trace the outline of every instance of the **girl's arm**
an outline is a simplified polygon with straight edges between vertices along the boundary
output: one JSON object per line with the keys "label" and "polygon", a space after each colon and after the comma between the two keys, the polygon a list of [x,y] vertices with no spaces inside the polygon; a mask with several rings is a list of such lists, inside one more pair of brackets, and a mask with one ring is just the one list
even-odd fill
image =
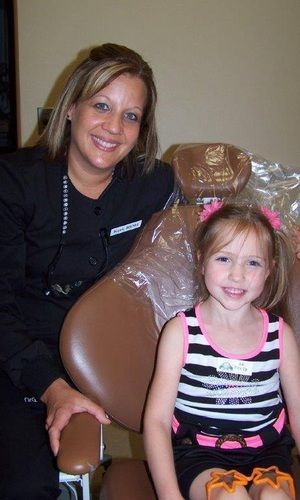
{"label": "girl's arm", "polygon": [[293,331],[288,325],[284,323],[283,328],[283,342],[282,357],[279,372],[283,393],[287,407],[288,414],[291,430],[297,446],[298,452],[300,452],[300,394],[299,390],[300,384],[300,354],[298,345]]}
{"label": "girl's arm", "polygon": [[151,473],[159,500],[184,500],[179,490],[175,471],[171,439],[171,424],[178,386],[183,360],[183,334],[180,319],[177,317],[167,323],[162,335],[159,345],[157,363],[154,377],[148,398],[144,420],[144,439],[145,449]]}
{"label": "girl's arm", "polygon": [[292,234],[292,237],[295,247],[296,256],[300,259],[300,226],[298,225],[294,227],[294,230]]}

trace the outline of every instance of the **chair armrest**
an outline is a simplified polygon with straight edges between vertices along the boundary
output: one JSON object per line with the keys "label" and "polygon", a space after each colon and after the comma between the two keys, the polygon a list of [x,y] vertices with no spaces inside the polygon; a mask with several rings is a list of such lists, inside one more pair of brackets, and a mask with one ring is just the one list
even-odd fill
{"label": "chair armrest", "polygon": [[59,470],[69,474],[83,474],[94,471],[100,463],[100,444],[101,426],[94,416],[87,413],[79,413],[72,416],[69,423],[62,432],[57,462]]}

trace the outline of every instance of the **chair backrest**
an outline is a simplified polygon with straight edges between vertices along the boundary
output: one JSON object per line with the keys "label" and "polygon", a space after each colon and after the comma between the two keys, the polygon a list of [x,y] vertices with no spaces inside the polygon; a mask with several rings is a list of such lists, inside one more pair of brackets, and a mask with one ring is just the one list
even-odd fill
{"label": "chair backrest", "polygon": [[193,305],[195,298],[194,263],[192,253],[184,244],[189,241],[198,217],[198,207],[184,206],[169,209],[162,213],[155,215],[147,225],[133,251],[117,269],[83,295],[68,314],[63,327],[61,338],[61,351],[64,364],[71,377],[78,388],[94,400],[100,402],[112,418],[122,425],[137,431],[141,430],[141,419],[147,390],[153,369],[157,341],[160,329],[164,322],[182,307],[182,296],[184,296],[186,305]]}

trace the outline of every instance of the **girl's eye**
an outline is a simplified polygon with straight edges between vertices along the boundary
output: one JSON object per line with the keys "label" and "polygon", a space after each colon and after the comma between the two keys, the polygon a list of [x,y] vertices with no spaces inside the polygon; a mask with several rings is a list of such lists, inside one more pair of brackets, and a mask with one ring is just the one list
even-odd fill
{"label": "girl's eye", "polygon": [[125,114],[125,118],[130,121],[137,122],[139,121],[139,117],[134,113],[132,112],[128,112],[126,113]]}
{"label": "girl's eye", "polygon": [[108,111],[109,109],[109,107],[107,103],[103,102],[98,102],[95,106],[98,110],[103,111]]}
{"label": "girl's eye", "polygon": [[250,266],[253,267],[261,267],[261,266],[260,262],[259,262],[255,260],[250,260],[249,263]]}

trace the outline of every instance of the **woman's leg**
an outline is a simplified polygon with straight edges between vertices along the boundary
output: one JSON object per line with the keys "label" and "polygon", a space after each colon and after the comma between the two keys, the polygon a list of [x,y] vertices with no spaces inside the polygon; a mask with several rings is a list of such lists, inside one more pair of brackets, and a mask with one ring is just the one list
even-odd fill
{"label": "woman's leg", "polygon": [[43,404],[35,400],[32,396],[24,394],[13,386],[5,375],[0,375],[0,384],[1,403],[0,408],[0,471],[1,469],[0,494],[0,500],[22,500],[26,499],[35,500],[55,500],[59,494],[58,472],[55,466],[55,460],[49,446],[47,434],[45,430],[45,408]]}

